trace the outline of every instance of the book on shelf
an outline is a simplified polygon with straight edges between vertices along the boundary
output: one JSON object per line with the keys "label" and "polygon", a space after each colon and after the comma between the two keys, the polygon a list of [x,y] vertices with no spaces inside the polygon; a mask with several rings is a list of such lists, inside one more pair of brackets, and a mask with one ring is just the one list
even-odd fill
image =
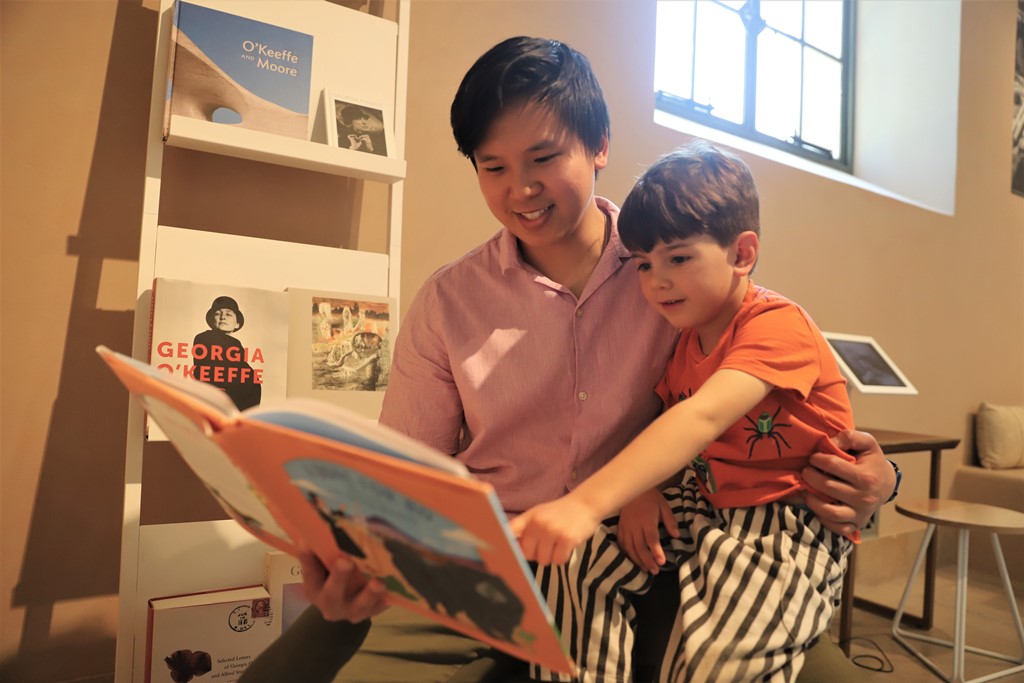
{"label": "book on shelf", "polygon": [[314,37],[309,34],[181,0],[176,0],[172,22],[164,119],[164,139],[170,134],[171,116],[175,115],[308,140],[311,75]]}
{"label": "book on shelf", "polygon": [[385,297],[296,288],[288,288],[287,293],[289,302],[288,375],[286,396],[314,398],[334,403],[372,419],[378,416],[390,377],[394,327],[392,323],[393,300]]}
{"label": "book on shelf", "polygon": [[[163,278],[155,278],[152,290],[149,355],[150,363],[164,373],[209,384],[222,390],[240,410],[266,401],[284,397],[287,389],[288,297],[285,292]],[[149,420],[147,427],[148,437],[155,440],[162,437]]]}
{"label": "book on shelf", "polygon": [[233,681],[240,677],[251,661],[267,647],[277,635],[270,596],[263,586],[251,586],[214,591],[149,599],[146,650],[146,664],[144,678],[146,683],[186,683],[196,677],[204,677],[209,680]]}
{"label": "book on shelf", "polygon": [[[295,288],[282,291],[163,278],[155,278],[152,291],[149,360],[156,369],[172,375],[209,384],[222,389],[241,410],[287,396],[303,396],[337,403],[368,417],[377,416],[389,378],[392,341],[391,300],[383,297]],[[147,435],[152,441],[165,439],[158,425],[147,419]]]}
{"label": "book on shelf", "polygon": [[493,487],[474,478],[458,460],[333,404],[298,397],[240,411],[222,393],[203,383],[186,381],[101,346],[98,352],[141,405],[161,425],[184,459],[229,514],[249,532],[276,549],[295,555],[301,543],[329,567],[342,555],[348,556],[366,577],[377,577],[386,588],[385,599],[516,656],[564,672],[574,668],[556,633],[551,616],[509,527]]}
{"label": "book on shelf", "polygon": [[299,560],[295,557],[282,551],[275,550],[266,552],[264,563],[264,585],[270,595],[276,629],[279,634],[287,629],[310,604],[303,591],[302,582],[302,569]]}

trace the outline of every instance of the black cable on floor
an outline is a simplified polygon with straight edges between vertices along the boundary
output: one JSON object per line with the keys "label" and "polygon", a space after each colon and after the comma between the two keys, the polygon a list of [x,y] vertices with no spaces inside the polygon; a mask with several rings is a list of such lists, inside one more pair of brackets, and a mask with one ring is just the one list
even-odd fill
{"label": "black cable on floor", "polygon": [[864,644],[868,645],[875,650],[878,654],[869,653],[859,654],[852,654],[850,658],[851,662],[860,667],[874,672],[885,673],[891,673],[895,670],[892,663],[879,645],[872,640],[867,638],[853,638],[846,642],[852,645],[856,643]]}

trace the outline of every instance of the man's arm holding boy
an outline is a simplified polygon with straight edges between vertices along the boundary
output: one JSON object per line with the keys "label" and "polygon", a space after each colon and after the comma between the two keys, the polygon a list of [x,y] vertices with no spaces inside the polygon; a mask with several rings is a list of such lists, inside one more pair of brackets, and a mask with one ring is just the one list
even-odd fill
{"label": "man's arm holding boy", "polygon": [[[837,534],[848,536],[865,526],[876,511],[891,498],[896,482],[895,470],[884,455],[876,439],[869,433],[847,429],[835,436],[832,441],[841,449],[856,456],[855,461],[848,461],[835,454],[823,453],[811,454],[809,466],[801,472],[809,487],[821,494],[808,496],[806,502],[824,526]],[[620,546],[631,560],[646,571],[656,573],[666,559],[659,538],[659,524],[664,525],[669,535],[678,536],[678,528],[659,486],[645,492],[622,508],[617,529]]]}
{"label": "man's arm holding boy", "polygon": [[809,486],[821,496],[808,496],[806,503],[815,513],[824,526],[836,533],[847,535],[852,531],[863,528],[878,509],[892,497],[896,484],[896,475],[892,465],[885,457],[876,439],[868,433],[848,429],[832,439],[840,449],[857,457],[851,462],[833,454],[817,453],[810,456],[810,466],[803,470],[802,475]]}

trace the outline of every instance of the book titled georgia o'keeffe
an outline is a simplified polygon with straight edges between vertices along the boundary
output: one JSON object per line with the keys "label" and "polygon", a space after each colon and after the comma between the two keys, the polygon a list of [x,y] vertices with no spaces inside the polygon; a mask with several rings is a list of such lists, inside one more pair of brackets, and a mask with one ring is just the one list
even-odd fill
{"label": "book titled georgia o'keeffe", "polygon": [[[150,324],[150,362],[154,367],[167,374],[210,384],[225,392],[240,410],[286,395],[288,358],[288,296],[285,292],[246,287],[163,278],[154,278]],[[160,430],[147,423],[147,435],[152,440],[163,440]]]}
{"label": "book titled georgia o'keeffe", "polygon": [[239,411],[223,393],[204,383],[184,380],[101,346],[97,351],[142,406],[164,430],[185,461],[227,511],[246,530],[273,547],[295,556],[303,544],[327,567],[346,555],[366,577],[376,577],[384,587],[386,600],[511,654],[558,671],[573,672],[574,666],[556,632],[551,615],[507,523],[507,519],[490,484],[477,480],[454,458],[334,404],[299,397]]}
{"label": "book titled georgia o'keeffe", "polygon": [[174,7],[165,109],[164,138],[169,134],[172,115],[182,116],[307,140],[313,46],[313,35],[179,0]]}

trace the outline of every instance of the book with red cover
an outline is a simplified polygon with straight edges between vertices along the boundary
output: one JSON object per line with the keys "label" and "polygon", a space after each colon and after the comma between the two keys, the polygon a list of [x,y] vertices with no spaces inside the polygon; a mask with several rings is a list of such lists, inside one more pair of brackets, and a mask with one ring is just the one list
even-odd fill
{"label": "book with red cover", "polygon": [[560,642],[550,613],[515,540],[492,486],[475,479],[458,460],[335,405],[308,399],[288,399],[239,411],[221,391],[199,382],[187,382],[129,357],[99,346],[98,353],[166,433],[184,459],[233,518],[256,537],[293,555],[301,542],[328,567],[342,554],[349,556],[366,575],[377,577],[387,589],[387,600],[511,654],[558,671],[573,672],[573,663]]}

